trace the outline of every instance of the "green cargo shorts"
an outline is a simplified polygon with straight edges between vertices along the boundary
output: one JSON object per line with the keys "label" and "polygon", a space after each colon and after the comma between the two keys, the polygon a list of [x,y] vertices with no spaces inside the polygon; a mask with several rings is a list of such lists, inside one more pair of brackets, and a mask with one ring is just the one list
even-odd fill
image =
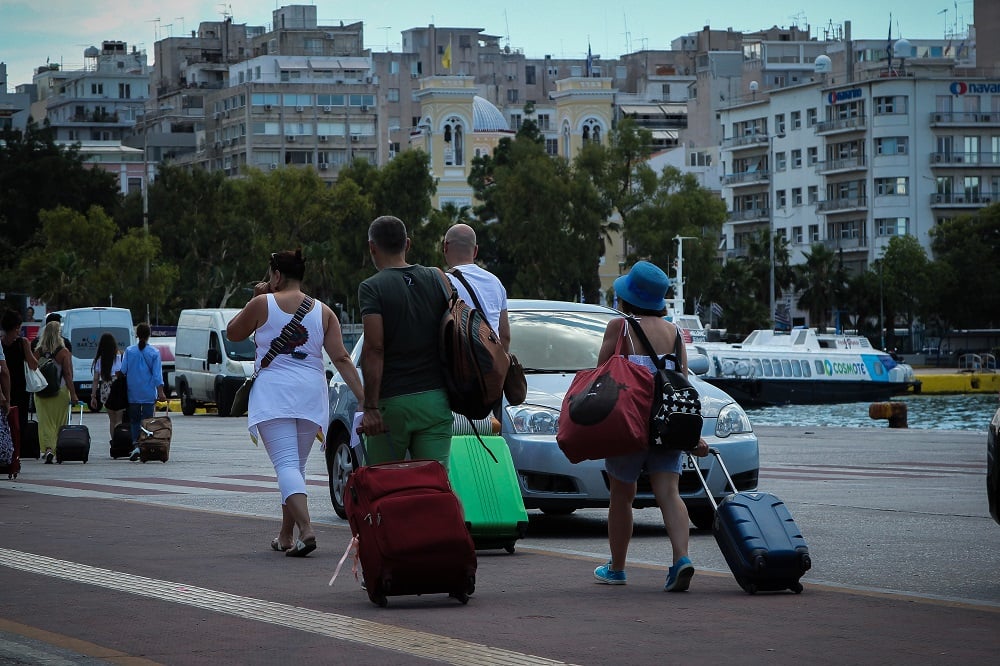
{"label": "green cargo shorts", "polygon": [[444,389],[423,392],[386,398],[380,401],[380,409],[387,432],[366,438],[367,459],[370,464],[400,460],[406,457],[407,451],[412,459],[437,459],[447,470],[452,436],[452,413]]}

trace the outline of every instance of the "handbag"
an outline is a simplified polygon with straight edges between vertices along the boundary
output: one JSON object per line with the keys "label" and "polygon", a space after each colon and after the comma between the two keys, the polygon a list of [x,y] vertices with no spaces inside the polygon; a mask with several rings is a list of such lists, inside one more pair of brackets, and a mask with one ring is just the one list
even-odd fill
{"label": "handbag", "polygon": [[26,386],[26,391],[30,393],[35,393],[44,389],[48,386],[48,382],[41,370],[37,368],[32,370],[26,360],[24,363],[24,371]]}
{"label": "handbag", "polygon": [[[637,320],[630,318],[638,336],[657,368],[654,378],[656,406],[650,427],[650,446],[683,451],[693,451],[698,445],[701,435],[703,423],[700,396],[685,375],[678,371],[666,367],[665,360],[655,354],[649,341]],[[666,355],[676,367],[680,367],[680,357],[681,333],[679,329],[675,338],[674,353]]]}
{"label": "handbag", "polygon": [[254,383],[261,370],[267,367],[274,359],[293,333],[294,329],[301,321],[307,312],[311,309],[313,302],[312,297],[306,296],[294,314],[290,322],[285,325],[277,337],[272,340],[269,350],[262,359],[259,368],[236,390],[230,410],[230,415],[237,417],[247,414],[248,410],[250,393]]}
{"label": "handbag", "polygon": [[527,382],[523,367],[514,355],[510,353],[510,365],[507,371],[503,388],[504,395],[507,399],[509,405],[514,406],[522,404],[526,400],[527,386]]}
{"label": "handbag", "polygon": [[125,409],[128,405],[127,380],[126,376],[119,372],[110,383],[109,391],[104,402],[105,407],[109,410],[118,410]]}
{"label": "handbag", "polygon": [[650,425],[654,402],[654,377],[648,368],[631,361],[621,354],[628,327],[626,321],[612,356],[596,368],[578,371],[564,397],[558,422],[557,443],[568,459],[574,463],[589,459],[599,459],[647,450],[650,440]]}

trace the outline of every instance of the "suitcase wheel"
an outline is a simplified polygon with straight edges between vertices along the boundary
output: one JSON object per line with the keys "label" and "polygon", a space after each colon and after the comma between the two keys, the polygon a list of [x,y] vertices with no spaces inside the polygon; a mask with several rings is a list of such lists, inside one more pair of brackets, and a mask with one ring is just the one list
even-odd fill
{"label": "suitcase wheel", "polygon": [[383,594],[377,594],[369,591],[369,597],[372,602],[382,608],[388,607],[388,601],[387,597]]}
{"label": "suitcase wheel", "polygon": [[515,546],[514,542],[510,542],[503,546],[505,551],[512,555],[515,551]]}
{"label": "suitcase wheel", "polygon": [[457,600],[464,605],[468,603],[470,596],[464,592],[449,593],[449,597]]}
{"label": "suitcase wheel", "polygon": [[795,583],[789,588],[796,594],[801,594],[804,588],[803,587],[800,583]]}
{"label": "suitcase wheel", "polygon": [[83,464],[86,464],[88,462],[88,458],[86,457],[82,459]]}

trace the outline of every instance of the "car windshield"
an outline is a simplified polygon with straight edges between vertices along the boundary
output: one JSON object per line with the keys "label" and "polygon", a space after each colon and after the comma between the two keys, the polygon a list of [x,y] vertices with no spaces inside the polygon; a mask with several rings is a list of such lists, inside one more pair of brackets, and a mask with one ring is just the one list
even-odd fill
{"label": "car windshield", "polygon": [[581,369],[596,367],[605,329],[609,321],[617,315],[611,312],[521,311],[509,311],[509,318],[511,333],[511,351],[527,370],[555,372],[562,371],[574,372]]}
{"label": "car windshield", "polygon": [[254,361],[256,352],[254,340],[252,336],[240,342],[235,342],[228,339],[223,331],[224,344],[228,358],[233,361]]}

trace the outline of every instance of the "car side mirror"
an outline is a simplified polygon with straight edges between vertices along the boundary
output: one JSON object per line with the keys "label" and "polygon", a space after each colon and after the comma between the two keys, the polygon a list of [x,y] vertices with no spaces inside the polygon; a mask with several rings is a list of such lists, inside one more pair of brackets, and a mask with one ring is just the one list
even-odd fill
{"label": "car side mirror", "polygon": [[222,355],[220,350],[216,348],[208,349],[207,356],[207,362],[210,364],[222,364]]}

